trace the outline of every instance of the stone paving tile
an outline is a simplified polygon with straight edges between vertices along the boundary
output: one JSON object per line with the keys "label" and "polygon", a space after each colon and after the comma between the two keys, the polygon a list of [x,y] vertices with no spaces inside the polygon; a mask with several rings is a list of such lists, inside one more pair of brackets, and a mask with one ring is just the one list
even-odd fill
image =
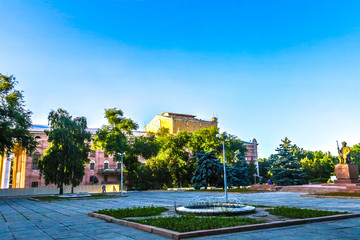
{"label": "stone paving tile", "polygon": [[[192,198],[197,197],[222,196],[222,194],[214,193],[179,192],[140,192],[131,194],[129,198],[106,199],[96,200],[49,202],[36,202],[30,201],[23,197],[9,198],[0,198],[0,215],[10,219],[7,223],[0,217],[0,239],[28,238],[45,239],[54,239],[58,238],[69,239],[139,239],[143,240],[168,239],[160,236],[131,228],[106,222],[100,219],[90,217],[85,214],[89,212],[105,208],[120,208],[145,205],[173,206],[175,200],[177,205],[184,205]],[[223,240],[232,239],[291,239],[360,239],[360,218],[318,223],[282,228],[209,236],[195,239],[219,239]],[[300,197],[298,193],[273,192],[273,193],[239,194],[230,194],[230,197],[249,204],[258,204],[274,206],[281,205],[286,205],[300,207],[355,212],[360,212],[360,205],[358,200],[336,199],[306,198]]]}

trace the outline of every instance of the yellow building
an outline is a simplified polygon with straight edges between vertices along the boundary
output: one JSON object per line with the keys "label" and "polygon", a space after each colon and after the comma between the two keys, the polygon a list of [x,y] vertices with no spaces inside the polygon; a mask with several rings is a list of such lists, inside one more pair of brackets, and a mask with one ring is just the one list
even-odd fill
{"label": "yellow building", "polygon": [[208,121],[195,118],[195,115],[183,114],[165,112],[160,115],[156,115],[150,122],[150,123],[145,126],[145,132],[151,132],[155,133],[161,128],[167,128],[171,134],[177,133],[178,132],[184,130],[191,132],[204,128],[209,128],[213,126],[217,127],[218,121],[217,123],[217,118],[213,117],[211,121]]}
{"label": "yellow building", "polygon": [[15,146],[12,153],[13,154],[0,156],[0,189],[7,188],[24,188],[25,182],[26,159],[26,150],[16,145]]}

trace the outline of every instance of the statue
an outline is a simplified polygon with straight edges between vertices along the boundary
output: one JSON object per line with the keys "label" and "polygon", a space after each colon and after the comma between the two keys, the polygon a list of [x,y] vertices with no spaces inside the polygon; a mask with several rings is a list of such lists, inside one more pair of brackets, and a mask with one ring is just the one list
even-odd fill
{"label": "statue", "polygon": [[344,142],[346,141],[342,142],[342,147],[343,148],[339,149],[338,141],[337,143],[338,147],[338,151],[339,155],[338,157],[340,162],[340,164],[346,164],[351,163],[351,159],[350,152],[351,154],[350,147],[348,147],[346,142]]}

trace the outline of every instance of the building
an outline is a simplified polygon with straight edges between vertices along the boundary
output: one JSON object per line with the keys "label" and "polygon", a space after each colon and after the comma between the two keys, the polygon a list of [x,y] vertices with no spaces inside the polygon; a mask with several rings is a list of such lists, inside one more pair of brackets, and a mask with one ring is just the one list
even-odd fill
{"label": "building", "polygon": [[[36,150],[31,156],[26,156],[26,151],[15,148],[14,153],[7,157],[0,157],[0,188],[13,188],[46,187],[44,178],[41,178],[36,159],[40,159],[44,155],[45,151],[49,146],[48,138],[45,133],[45,130],[50,128],[48,126],[38,125],[34,125],[29,131],[34,135],[36,140],[38,143]],[[102,151],[97,149],[90,151],[89,156],[90,162],[85,165],[85,174],[80,185],[109,184],[120,184],[120,176],[121,164],[114,160],[113,156],[108,156]],[[133,136],[141,136],[147,133],[140,131],[135,131]],[[93,134],[97,131],[96,127],[87,129]],[[139,158],[140,162],[144,163],[145,159]]]}
{"label": "building", "polygon": [[[213,117],[211,121],[201,120],[202,119],[197,119],[195,115],[184,114],[176,113],[165,112],[160,115],[156,115],[150,122],[149,124],[145,126],[145,132],[151,132],[156,133],[161,128],[167,128],[171,134],[177,133],[178,132],[184,130],[191,132],[204,128],[209,128],[213,126],[217,127],[218,123],[217,118]],[[258,154],[257,143],[256,139],[252,139],[254,140],[248,142],[246,141],[242,141],[246,147],[247,151],[245,155],[245,159],[247,163],[250,163],[252,159],[256,165],[258,170]]]}
{"label": "building", "polygon": [[192,132],[204,128],[209,128],[213,126],[217,127],[218,122],[217,118],[213,117],[211,121],[197,119],[195,115],[183,114],[165,112],[160,115],[156,115],[150,122],[150,123],[145,126],[145,132],[151,132],[156,133],[161,128],[167,128],[171,134],[177,133],[178,132],[184,130]]}

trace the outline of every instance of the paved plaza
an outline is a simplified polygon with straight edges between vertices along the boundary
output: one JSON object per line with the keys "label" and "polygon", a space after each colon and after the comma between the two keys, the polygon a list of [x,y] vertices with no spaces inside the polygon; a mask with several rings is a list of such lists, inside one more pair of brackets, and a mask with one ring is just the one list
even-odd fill
{"label": "paved plaza", "polygon": [[[24,197],[16,197],[0,198],[0,239],[117,239],[129,240],[134,239],[144,239],[148,240],[159,239],[169,239],[160,236],[131,228],[107,222],[103,220],[87,216],[88,212],[105,208],[121,208],[144,205],[173,206],[175,201],[177,205],[185,204],[191,199],[198,196],[221,196],[220,193],[174,192],[130,192],[128,198],[89,200],[80,200],[49,202],[37,202],[31,201]],[[270,239],[360,239],[360,217],[351,219],[308,224],[296,226],[219,235],[196,238],[193,239],[259,239],[263,240]],[[231,198],[236,198],[248,204],[259,204],[275,206],[280,205],[354,212],[360,212],[360,200],[346,199],[310,198],[300,197],[300,193],[275,192],[273,193],[231,194]]]}

